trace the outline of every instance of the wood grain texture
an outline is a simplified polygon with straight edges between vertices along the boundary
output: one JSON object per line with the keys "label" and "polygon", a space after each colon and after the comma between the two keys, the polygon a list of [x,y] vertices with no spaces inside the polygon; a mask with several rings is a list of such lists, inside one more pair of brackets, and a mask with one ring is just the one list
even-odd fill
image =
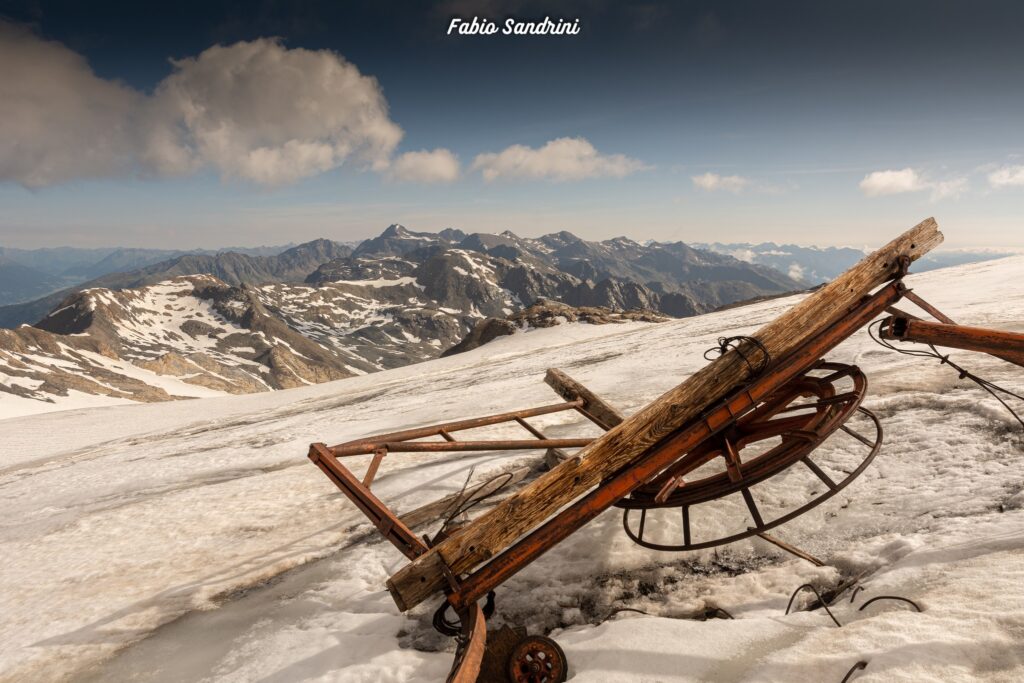
{"label": "wood grain texture", "polygon": [[992,329],[972,327],[961,325],[929,322],[922,320],[906,319],[901,326],[903,330],[899,337],[891,334],[892,326],[888,327],[889,334],[882,334],[884,338],[895,339],[990,354],[1017,365],[1024,366],[1024,334]]}
{"label": "wood grain texture", "polygon": [[[750,368],[738,351],[727,352],[584,448],[576,457],[566,461],[511,496],[466,527],[461,533],[439,544],[395,573],[388,581],[388,588],[400,609],[409,609],[445,587],[444,564],[456,574],[465,573],[497,554],[563,507],[632,461],[750,378]],[[899,273],[901,256],[913,261],[940,244],[943,238],[934,219],[929,218],[861,261],[839,277],[802,300],[754,335],[776,360],[784,357],[847,313],[864,296]],[[760,358],[757,346],[743,341],[740,351],[756,362]]]}
{"label": "wood grain texture", "polygon": [[546,371],[545,382],[554,389],[557,394],[567,401],[573,401],[577,399],[584,399],[584,405],[578,410],[605,430],[609,430],[621,423],[624,419],[623,415],[617,410],[584,386],[559,369],[551,368]]}

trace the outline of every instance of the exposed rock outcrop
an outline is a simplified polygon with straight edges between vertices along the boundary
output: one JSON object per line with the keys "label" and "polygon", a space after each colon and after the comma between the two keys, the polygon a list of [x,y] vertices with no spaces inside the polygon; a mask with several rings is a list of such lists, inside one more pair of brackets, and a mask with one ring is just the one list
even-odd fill
{"label": "exposed rock outcrop", "polygon": [[467,336],[440,355],[449,356],[479,347],[501,336],[505,336],[533,328],[545,328],[567,323],[581,323],[598,325],[631,322],[657,323],[666,321],[668,318],[653,311],[640,309],[636,310],[618,311],[602,307],[574,307],[556,301],[538,300],[534,304],[523,310],[503,318],[489,317],[477,323]]}

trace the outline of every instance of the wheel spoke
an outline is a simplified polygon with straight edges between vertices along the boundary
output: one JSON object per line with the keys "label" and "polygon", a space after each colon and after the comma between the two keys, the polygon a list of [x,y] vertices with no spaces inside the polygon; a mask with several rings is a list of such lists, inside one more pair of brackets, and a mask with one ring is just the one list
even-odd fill
{"label": "wheel spoke", "polygon": [[833,405],[847,402],[858,397],[858,392],[848,392],[820,399],[812,403],[796,404],[787,407],[779,411],[780,413],[791,412],[804,409],[816,409]]}
{"label": "wheel spoke", "polygon": [[737,442],[742,445],[750,443],[760,441],[779,436],[789,431],[798,430],[815,418],[814,414],[810,414],[778,419],[767,420],[742,426],[737,430],[741,435]]}
{"label": "wheel spoke", "polygon": [[840,429],[846,433],[853,437],[862,443],[870,447],[874,447],[875,443],[871,441],[862,435],[847,426],[844,424],[840,425]]}
{"label": "wheel spoke", "polygon": [[728,476],[733,483],[737,483],[742,480],[743,476],[742,474],[740,457],[735,447],[729,438],[725,438],[723,441],[724,448],[722,450],[723,456],[726,462],[726,468]]}
{"label": "wheel spoke", "polygon": [[758,509],[750,492],[749,488],[744,487],[741,492],[754,522],[755,528],[759,529],[764,526],[764,523]]}
{"label": "wheel spoke", "polygon": [[835,489],[838,485],[821,468],[808,457],[805,456],[802,461],[816,476],[824,482],[829,489]]}

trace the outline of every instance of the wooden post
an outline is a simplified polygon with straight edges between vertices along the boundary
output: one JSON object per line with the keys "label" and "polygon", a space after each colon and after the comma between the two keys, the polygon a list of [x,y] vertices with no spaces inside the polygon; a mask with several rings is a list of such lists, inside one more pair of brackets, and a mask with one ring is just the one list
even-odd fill
{"label": "wooden post", "polygon": [[[732,349],[591,443],[578,454],[513,494],[452,537],[447,539],[396,572],[386,583],[399,608],[405,612],[445,587],[447,576],[463,574],[497,554],[573,500],[624,467],[750,378],[750,367],[739,352]],[[906,262],[913,261],[940,244],[943,238],[934,219],[929,218],[866,258],[839,277],[808,296],[754,335],[775,362],[783,358],[840,318],[873,289],[898,275]],[[756,363],[763,356],[755,343],[743,341],[739,350]]]}
{"label": "wooden post", "polygon": [[895,339],[979,352],[989,354],[1024,367],[1024,334],[954,324],[934,323],[918,319],[894,317],[889,319],[888,323],[882,326],[881,337],[885,339]]}
{"label": "wooden post", "polygon": [[612,429],[624,420],[622,414],[583,385],[576,381],[560,370],[552,368],[547,370],[545,381],[551,387],[565,400],[569,402],[582,399],[584,404],[576,409],[606,431]]}

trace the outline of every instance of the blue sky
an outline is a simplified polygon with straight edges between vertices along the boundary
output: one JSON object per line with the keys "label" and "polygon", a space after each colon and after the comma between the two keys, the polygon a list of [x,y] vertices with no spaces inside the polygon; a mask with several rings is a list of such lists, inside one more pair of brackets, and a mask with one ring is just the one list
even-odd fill
{"label": "blue sky", "polygon": [[[0,244],[9,246],[114,245],[184,248],[281,243],[315,238],[362,239],[397,221],[415,229],[512,230],[526,236],[567,229],[585,237],[871,245],[933,214],[954,246],[1024,246],[1024,40],[1024,6],[1010,2],[770,3],[455,2],[430,6],[419,3],[180,3],[156,5],[3,2],[0,54],[9,67],[0,76]],[[581,19],[580,36],[445,36],[451,16]]]}

